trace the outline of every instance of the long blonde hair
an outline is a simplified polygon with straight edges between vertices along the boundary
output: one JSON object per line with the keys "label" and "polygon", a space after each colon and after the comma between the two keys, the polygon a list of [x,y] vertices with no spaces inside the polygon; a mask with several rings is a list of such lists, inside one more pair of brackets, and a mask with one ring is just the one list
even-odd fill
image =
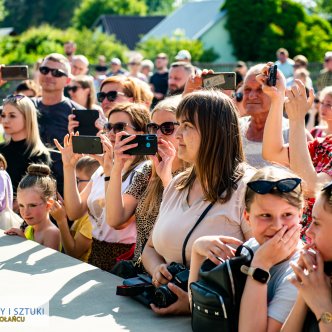
{"label": "long blonde hair", "polygon": [[[25,123],[25,127],[27,135],[26,140],[27,150],[31,150],[29,157],[45,154],[50,163],[50,154],[48,150],[45,145],[41,141],[39,132],[37,116],[38,116],[38,111],[31,100],[25,96],[21,99],[10,98],[4,101],[4,105],[9,104],[16,108],[19,112],[23,115]],[[11,140],[9,137],[8,144]]]}

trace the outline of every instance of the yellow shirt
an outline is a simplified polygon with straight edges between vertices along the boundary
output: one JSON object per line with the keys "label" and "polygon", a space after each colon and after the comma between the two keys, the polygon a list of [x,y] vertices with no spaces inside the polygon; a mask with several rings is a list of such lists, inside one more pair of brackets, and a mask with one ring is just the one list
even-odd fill
{"label": "yellow shirt", "polygon": [[[89,217],[87,213],[86,215],[76,220],[73,224],[71,228],[71,231],[75,233],[74,238],[76,240],[79,234],[80,234],[89,239],[92,239],[92,225],[89,219]],[[87,262],[90,254],[91,252],[91,245],[90,247],[79,259],[85,262]]]}

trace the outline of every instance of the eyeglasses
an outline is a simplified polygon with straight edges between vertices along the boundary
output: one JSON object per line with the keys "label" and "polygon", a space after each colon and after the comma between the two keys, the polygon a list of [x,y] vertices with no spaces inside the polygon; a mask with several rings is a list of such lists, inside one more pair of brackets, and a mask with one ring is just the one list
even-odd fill
{"label": "eyeglasses", "polygon": [[279,192],[283,193],[287,193],[292,191],[301,183],[301,179],[297,178],[285,178],[287,179],[283,179],[276,181],[260,180],[249,182],[247,184],[250,189],[259,194],[265,194],[270,193],[275,187]]}
{"label": "eyeglasses", "polygon": [[136,66],[141,64],[139,63],[135,63],[131,62],[133,63],[128,63],[128,65],[132,66]]}
{"label": "eyeglasses", "polygon": [[126,127],[129,127],[135,130],[136,130],[136,128],[127,123],[121,122],[114,123],[114,124],[107,122],[104,126],[104,131],[107,133],[111,132],[113,129],[114,134],[118,133],[125,130]]}
{"label": "eyeglasses", "polygon": [[331,110],[332,106],[332,105],[327,103],[323,103],[322,101],[321,106],[322,107],[330,108]]}
{"label": "eyeglasses", "polygon": [[15,103],[21,100],[25,97],[27,96],[20,94],[15,95],[11,94],[12,95],[8,95],[4,100],[3,98],[3,103],[9,103],[7,102]]}
{"label": "eyeglasses", "polygon": [[103,102],[106,97],[108,101],[112,102],[116,100],[118,95],[122,95],[125,96],[125,94],[121,92],[115,91],[110,91],[106,93],[105,92],[101,92],[97,93],[97,99],[99,103]]}
{"label": "eyeglasses", "polygon": [[89,182],[91,181],[89,180],[87,180],[76,178],[76,182],[78,186],[80,183]]}
{"label": "eyeglasses", "polygon": [[159,128],[164,135],[171,135],[173,134],[175,130],[175,126],[179,125],[179,123],[177,122],[165,122],[160,125],[159,125],[155,123],[149,123],[147,126],[147,130],[149,134],[156,134]]}
{"label": "eyeglasses", "polygon": [[79,86],[68,86],[67,89],[68,92],[73,91],[71,92],[76,93],[78,89],[83,88]]}
{"label": "eyeglasses", "polygon": [[46,66],[41,66],[43,67],[39,67],[40,74],[47,75],[50,71],[52,76],[57,78],[65,76],[68,77],[68,74],[64,72],[64,71],[60,69],[50,68]]}

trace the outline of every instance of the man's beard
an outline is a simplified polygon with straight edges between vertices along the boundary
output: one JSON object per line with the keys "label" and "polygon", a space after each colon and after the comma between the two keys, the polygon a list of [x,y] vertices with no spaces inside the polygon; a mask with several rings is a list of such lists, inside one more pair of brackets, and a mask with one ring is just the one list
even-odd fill
{"label": "man's beard", "polygon": [[183,87],[173,90],[168,90],[167,95],[168,96],[180,95],[181,94],[184,92],[184,85]]}

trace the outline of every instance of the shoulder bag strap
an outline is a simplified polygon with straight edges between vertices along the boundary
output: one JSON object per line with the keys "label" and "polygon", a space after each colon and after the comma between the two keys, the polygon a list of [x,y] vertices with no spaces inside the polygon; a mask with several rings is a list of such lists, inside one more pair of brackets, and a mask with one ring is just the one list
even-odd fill
{"label": "shoulder bag strap", "polygon": [[186,266],[186,254],[185,252],[188,241],[191,235],[195,229],[200,223],[201,222],[212,207],[215,204],[211,202],[203,212],[192,228],[187,235],[184,241],[182,248],[182,257],[183,265]]}

